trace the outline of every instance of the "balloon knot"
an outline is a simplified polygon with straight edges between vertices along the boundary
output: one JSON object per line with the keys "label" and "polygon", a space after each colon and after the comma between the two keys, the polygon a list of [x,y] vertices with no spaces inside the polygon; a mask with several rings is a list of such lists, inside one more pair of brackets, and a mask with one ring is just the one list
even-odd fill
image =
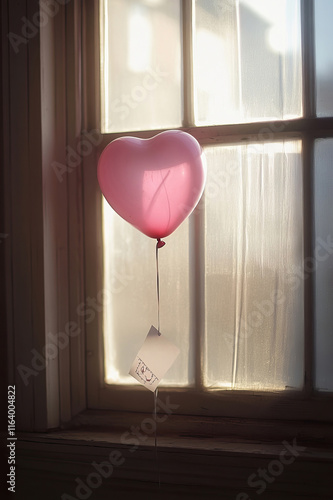
{"label": "balloon knot", "polygon": [[157,238],[157,248],[162,248],[166,243],[159,238]]}

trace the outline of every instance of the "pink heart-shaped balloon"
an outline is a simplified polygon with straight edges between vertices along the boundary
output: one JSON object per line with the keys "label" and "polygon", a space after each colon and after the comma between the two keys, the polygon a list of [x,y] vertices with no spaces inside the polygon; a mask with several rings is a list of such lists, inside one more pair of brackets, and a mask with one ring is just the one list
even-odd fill
{"label": "pink heart-shaped balloon", "polygon": [[131,137],[125,137],[119,138],[110,143],[102,152],[98,165],[98,179],[101,190],[104,196],[113,209],[123,218],[149,237],[158,239],[170,235],[187,217],[193,210],[200,199],[205,185],[206,169],[202,150],[198,142],[190,135],[184,132],[175,130],[163,132],[150,139],[142,139]]}

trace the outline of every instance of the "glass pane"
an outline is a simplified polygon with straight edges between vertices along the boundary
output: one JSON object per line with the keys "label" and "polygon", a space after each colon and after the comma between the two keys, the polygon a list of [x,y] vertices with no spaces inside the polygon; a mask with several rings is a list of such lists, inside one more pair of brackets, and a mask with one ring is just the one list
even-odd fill
{"label": "glass pane", "polygon": [[208,175],[205,193],[206,215],[206,260],[205,264],[206,280],[205,386],[238,389],[279,390],[292,387],[299,388],[303,385],[303,281],[298,278],[297,271],[302,264],[303,252],[302,215],[302,169],[300,141],[210,147],[205,148],[208,168]]}
{"label": "glass pane", "polygon": [[[105,376],[105,382],[119,384],[136,384],[135,380],[127,373],[152,324],[157,327],[157,303],[155,249],[156,241],[142,234],[121,218],[103,200],[104,262],[104,281],[105,293],[110,299],[104,310]],[[189,222],[187,221],[165,240],[167,244],[159,251],[160,301],[160,332],[180,348],[180,354],[160,385],[175,385],[182,386],[193,382],[194,374],[194,354],[193,350],[194,342],[190,334],[189,277],[190,273],[188,256],[189,248]]]}
{"label": "glass pane", "polygon": [[333,272],[333,170],[332,166],[333,148],[333,139],[315,141],[315,244],[314,261],[309,269],[309,273],[315,268],[316,336],[316,387],[321,390],[333,391]]}
{"label": "glass pane", "polygon": [[180,0],[101,0],[100,24],[101,34],[101,123],[102,133],[165,128],[173,128],[181,125],[182,116]]}
{"label": "glass pane", "polygon": [[333,62],[332,37],[333,2],[330,0],[315,0],[315,31],[316,49],[315,53],[316,61],[316,71],[317,115],[321,117],[328,116],[333,116]]}
{"label": "glass pane", "polygon": [[271,119],[284,119],[302,116],[300,7],[299,0],[195,0],[194,74],[195,118],[198,125],[220,124],[257,121]]}

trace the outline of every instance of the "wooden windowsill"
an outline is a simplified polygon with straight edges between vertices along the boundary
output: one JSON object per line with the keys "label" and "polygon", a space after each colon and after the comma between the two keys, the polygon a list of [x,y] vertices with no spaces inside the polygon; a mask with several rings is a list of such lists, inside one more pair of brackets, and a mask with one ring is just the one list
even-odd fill
{"label": "wooden windowsill", "polygon": [[[310,446],[321,449],[333,449],[333,426],[328,422],[266,420],[178,415],[163,413],[158,413],[156,431],[159,446],[186,448],[196,446],[200,449],[216,449],[217,443],[224,449],[228,449],[231,443],[244,445],[246,449],[250,449],[252,444],[262,443],[263,446],[272,446],[279,445],[282,441],[295,439]],[[113,444],[121,444],[121,435],[132,432],[132,428],[140,428],[140,435],[145,435],[144,439],[140,440],[140,445],[151,446],[154,442],[155,430],[154,415],[147,413],[114,411],[106,410],[86,410],[74,418],[71,422],[62,428],[43,433],[20,433],[21,438],[28,439],[30,435],[36,437],[42,441],[46,439],[56,442],[63,440],[76,441],[80,440],[102,442]]]}
{"label": "wooden windowsill", "polygon": [[[296,430],[295,422],[261,421],[192,417],[172,415],[157,427],[157,448],[155,448],[155,434],[149,424],[153,415],[132,413],[88,410],[79,415],[73,422],[71,427],[44,433],[19,433],[17,445],[19,475],[24,489],[31,487],[35,500],[49,494],[51,486],[58,499],[65,492],[75,499],[75,489],[79,477],[85,484],[96,470],[95,465],[108,462],[112,453],[117,453],[123,463],[113,469],[112,475],[104,480],[97,492],[99,500],[113,498],[130,499],[135,491],[135,499],[154,498],[158,489],[158,498],[167,499],[247,499],[257,498],[254,486],[248,482],[250,477],[277,465],[284,453],[291,464],[280,466],[284,471],[269,484],[262,499],[285,500],[330,498],[333,459],[332,430],[329,425],[298,421]],[[40,497],[35,494],[35,483],[40,487]],[[158,487],[158,468],[162,486]],[[141,438],[135,437],[139,428]],[[141,432],[145,427],[149,433]]]}

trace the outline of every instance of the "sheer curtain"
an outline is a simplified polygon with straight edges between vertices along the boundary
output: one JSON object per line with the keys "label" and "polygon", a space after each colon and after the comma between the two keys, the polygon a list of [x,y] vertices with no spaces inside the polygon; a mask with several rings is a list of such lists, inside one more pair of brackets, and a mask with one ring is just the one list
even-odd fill
{"label": "sheer curtain", "polygon": [[209,167],[205,199],[206,207],[205,240],[206,255],[205,266],[206,286],[205,377],[207,386],[254,389],[284,389],[288,387],[301,387],[303,380],[304,333],[303,322],[303,282],[298,277],[303,261],[302,175],[301,146],[300,140],[282,142],[211,147],[205,149]]}
{"label": "sheer curtain", "polygon": [[101,127],[103,133],[178,127],[181,126],[182,114],[181,37],[181,0],[104,0],[100,2],[101,8],[100,20],[101,42]]}
{"label": "sheer curtain", "polygon": [[[104,310],[105,374],[105,378],[108,383],[133,383],[133,378],[128,375],[128,371],[152,324],[157,327],[157,307],[155,249],[156,241],[145,236],[118,216],[104,200],[103,204],[104,240],[104,281],[110,297],[108,305]],[[166,239],[167,243],[159,252],[160,286],[160,308],[161,332],[180,348],[180,354],[162,383],[176,385],[188,385],[194,381],[194,343],[193,333],[190,329],[190,323],[192,308],[189,290],[191,277],[189,255],[189,222],[185,221],[177,231]]]}
{"label": "sheer curtain", "polygon": [[298,117],[302,115],[300,5],[299,0],[196,0],[195,5],[194,56],[193,60],[194,70],[194,100],[196,124],[201,125],[250,122],[273,119],[284,119]]}
{"label": "sheer curtain", "polygon": [[312,268],[315,272],[315,300],[316,306],[315,329],[316,333],[315,342],[316,374],[316,387],[321,390],[328,391],[333,391],[333,364],[332,360],[333,346],[333,310],[332,306],[333,296],[333,181],[332,159],[333,155],[333,139],[317,140],[315,146],[315,240],[314,244],[315,250]]}
{"label": "sheer curtain", "polygon": [[316,35],[315,45],[316,79],[316,98],[317,116],[328,117],[333,115],[333,63],[332,40],[332,25],[331,21],[333,17],[333,2],[329,0],[315,0],[314,6],[315,8],[315,31]]}
{"label": "sheer curtain", "polygon": [[[160,251],[161,331],[180,347],[181,353],[174,366],[166,376],[164,383],[174,385],[190,385],[194,380],[195,340],[190,318],[194,308],[203,308],[205,317],[203,378],[206,386],[248,389],[282,389],[302,386],[304,349],[302,264],[303,260],[302,178],[301,141],[206,147],[208,174],[204,200],[200,208],[206,221],[200,238],[205,240],[205,260],[200,266],[205,275],[205,303],[194,304],[191,300],[191,275],[195,270],[191,261],[189,243],[194,225],[187,221],[167,239],[167,245]],[[104,203],[104,216],[105,283],[111,285],[112,301],[105,312],[106,346],[106,380],[111,383],[129,383],[128,369],[151,324],[156,322],[156,277],[154,253],[156,243],[131,227]]]}
{"label": "sheer curtain", "polygon": [[[194,121],[193,127],[264,121],[265,125],[254,140],[237,136],[237,126],[232,144],[213,143],[204,147],[207,162],[208,176],[204,197],[199,210],[167,239],[167,244],[160,252],[161,316],[161,332],[180,347],[181,353],[163,382],[168,385],[189,386],[195,383],[196,370],[202,370],[201,377],[206,387],[251,390],[283,390],[302,387],[304,372],[304,283],[308,276],[303,256],[303,208],[303,190],[302,139],[278,139],[276,132],[284,132],[286,120],[302,118],[302,60],[300,0],[193,0],[193,19],[185,19],[193,28],[193,51],[183,54],[180,0],[105,0],[101,3],[102,52],[101,63],[103,132],[149,130],[180,127],[183,119],[183,100],[188,89],[183,87],[183,62],[191,60],[193,69],[191,91]],[[104,312],[105,378],[108,383],[124,384],[132,383],[128,370],[151,325],[156,323],[156,304],[155,243],[125,222],[104,203],[104,281],[111,298]],[[332,390],[332,256],[327,249],[327,259],[316,265],[315,291],[316,295],[316,385],[321,390]],[[315,0],[317,107],[317,116],[332,116],[332,59],[329,21],[333,3],[329,0]],[[315,214],[316,236],[327,242],[332,234],[332,140],[317,141],[315,149]],[[200,274],[204,289],[200,301],[193,276]],[[198,309],[204,325],[194,324]],[[195,247],[192,241],[200,241],[204,252]]]}

